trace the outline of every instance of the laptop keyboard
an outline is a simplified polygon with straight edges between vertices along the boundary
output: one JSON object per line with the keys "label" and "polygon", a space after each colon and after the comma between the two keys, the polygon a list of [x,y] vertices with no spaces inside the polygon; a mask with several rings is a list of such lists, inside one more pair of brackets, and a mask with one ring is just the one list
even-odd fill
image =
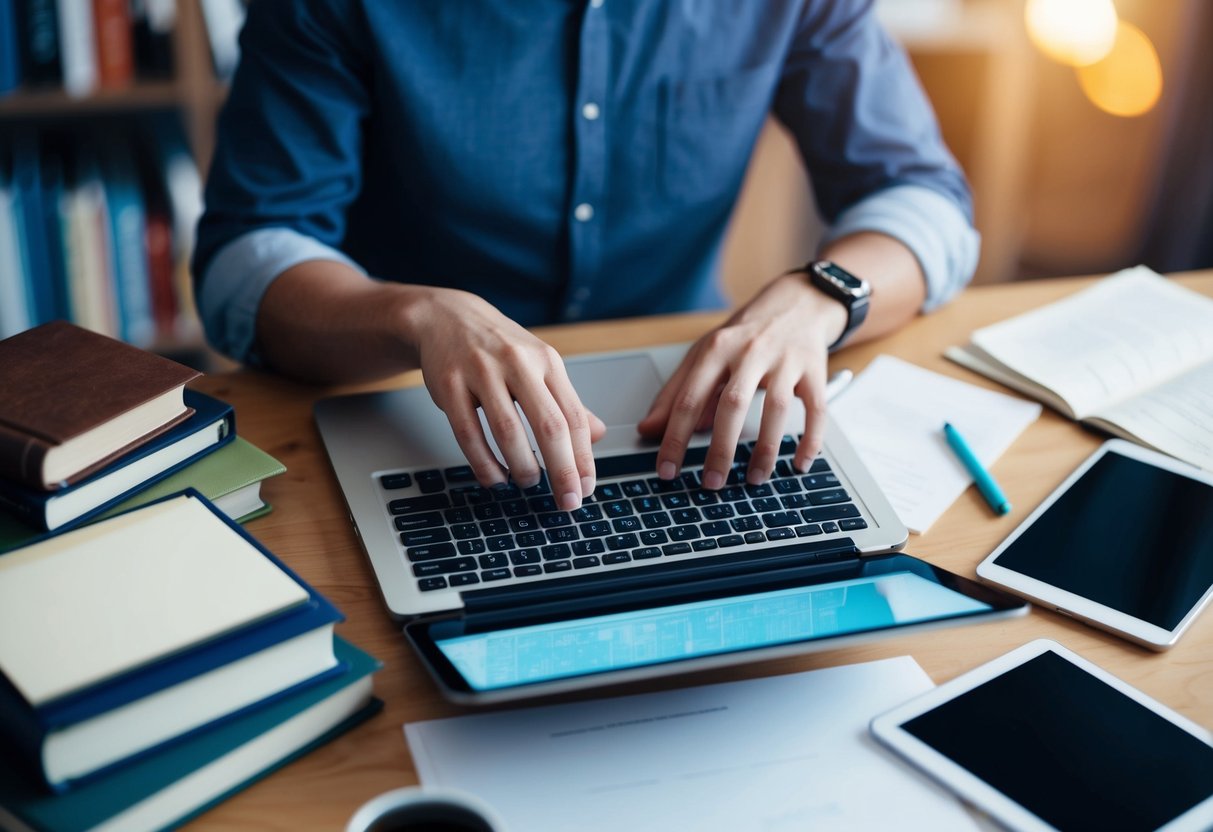
{"label": "laptop keyboard", "polygon": [[421,592],[513,583],[543,576],[597,571],[633,563],[710,555],[735,547],[772,548],[790,539],[838,535],[866,528],[868,523],[823,456],[816,458],[807,474],[796,473],[791,464],[797,440],[785,435],[771,480],[759,486],[745,484],[745,473],[753,443],[739,443],[725,487],[716,492],[700,489],[700,474],[707,448],[688,449],[681,476],[666,482],[655,477],[656,451],[596,459],[597,489],[575,512],[559,511],[546,479],[525,490],[511,485],[489,489],[478,485],[469,466],[384,473],[377,477],[398,539]]}

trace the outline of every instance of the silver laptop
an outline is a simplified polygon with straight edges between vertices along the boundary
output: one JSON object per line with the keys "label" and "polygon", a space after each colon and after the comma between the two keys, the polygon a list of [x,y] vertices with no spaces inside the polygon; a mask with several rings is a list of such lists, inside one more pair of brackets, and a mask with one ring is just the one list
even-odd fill
{"label": "silver laptop", "polygon": [[696,436],[678,479],[659,481],[655,471],[657,445],[640,437],[635,427],[688,348],[682,345],[579,356],[566,360],[570,379],[585,405],[608,425],[607,435],[595,445],[597,490],[576,512],[559,512],[545,480],[531,489],[488,490],[478,486],[442,414],[424,387],[332,398],[317,402],[314,415],[354,524],[373,567],[389,612],[401,619],[463,610],[482,596],[528,603],[542,600],[549,589],[566,597],[571,589],[596,594],[639,581],[682,581],[834,561],[892,551],[905,545],[907,531],[841,431],[830,423],[822,452],[806,475],[791,469],[792,454],[803,425],[803,410],[791,407],[778,465],[772,479],[762,486],[745,485],[745,467],[760,423],[761,397],[750,410],[727,485],[717,493],[698,488],[698,476],[710,436]]}

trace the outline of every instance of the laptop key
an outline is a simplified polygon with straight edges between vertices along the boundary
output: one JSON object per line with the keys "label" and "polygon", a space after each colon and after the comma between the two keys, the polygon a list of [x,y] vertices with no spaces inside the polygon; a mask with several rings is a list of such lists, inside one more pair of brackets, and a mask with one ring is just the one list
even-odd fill
{"label": "laptop key", "polygon": [[600,560],[597,556],[588,556],[586,557],[577,558],[572,561],[573,569],[580,569],[601,566],[602,564]]}
{"label": "laptop key", "polygon": [[523,493],[528,496],[537,496],[551,493],[549,484],[546,472],[541,471],[540,476],[540,481],[536,484],[530,487],[523,489]]}
{"label": "laptop key", "polygon": [[641,543],[650,546],[663,544],[668,542],[668,537],[665,531],[658,529],[640,531],[638,536]]}
{"label": "laptop key", "polygon": [[794,493],[780,498],[780,502],[785,509],[795,509],[802,508],[809,505],[809,500],[807,495],[803,493]]}
{"label": "laptop key", "polygon": [[514,575],[517,577],[527,577],[542,574],[543,568],[537,564],[529,564],[527,565],[519,566],[514,568]]}
{"label": "laptop key", "polygon": [[482,521],[501,518],[503,514],[501,506],[495,503],[478,504],[471,509],[475,519]]}
{"label": "laptop key", "polygon": [[556,544],[542,547],[541,552],[542,556],[545,561],[552,560],[566,559],[572,557],[572,552],[569,544]]}
{"label": "laptop key", "polygon": [[481,569],[489,570],[498,569],[509,565],[509,558],[501,552],[483,555],[477,559]]}
{"label": "laptop key", "polygon": [[801,514],[806,522],[819,522],[859,516],[860,512],[857,506],[852,503],[843,503],[845,504],[832,505],[802,509]]}
{"label": "laptop key", "polygon": [[512,535],[502,535],[488,538],[486,542],[490,551],[495,552],[505,551],[510,549],[515,548],[515,542]]}
{"label": "laptop key", "polygon": [[435,511],[418,514],[399,516],[394,519],[396,529],[402,532],[444,525],[442,515]]}
{"label": "laptop key", "polygon": [[605,545],[601,539],[591,539],[576,542],[571,544],[574,554],[579,556],[583,555],[598,554],[605,552]]}
{"label": "laptop key", "polygon": [[444,476],[448,482],[453,484],[460,483],[470,483],[475,481],[475,476],[471,467],[466,465],[448,468],[443,471]]}
{"label": "laptop key", "polygon": [[664,555],[669,556],[685,554],[692,551],[691,544],[684,542],[666,544],[662,549]]}
{"label": "laptop key", "polygon": [[489,537],[508,534],[510,530],[510,526],[507,520],[501,519],[493,520],[482,521],[479,525],[480,529],[484,536]]}
{"label": "laptop key", "polygon": [[487,582],[495,581],[510,578],[512,574],[508,568],[498,568],[480,572],[482,581]]}
{"label": "laptop key", "polygon": [[612,530],[610,524],[606,521],[594,521],[596,522],[584,523],[579,526],[583,537],[600,537],[610,534]]}
{"label": "laptop key", "polygon": [[481,582],[478,574],[474,572],[450,575],[449,582],[452,587],[475,584]]}
{"label": "laptop key", "polygon": [[635,548],[639,547],[639,542],[635,534],[630,533],[624,534],[612,535],[606,538],[606,544],[608,548],[613,551]]}
{"label": "laptop key", "polygon": [[438,559],[452,557],[456,554],[455,546],[451,543],[438,543],[433,545],[419,546],[407,549],[406,553],[409,561],[414,562]]}
{"label": "laptop key", "polygon": [[723,488],[719,493],[720,499],[723,501],[732,503],[746,498],[745,490],[741,486],[735,485]]}
{"label": "laptop key", "polygon": [[548,542],[552,543],[569,542],[579,539],[579,535],[576,528],[570,526],[546,530],[545,532]]}
{"label": "laptop key", "polygon": [[773,491],[771,486],[767,483],[756,485],[747,484],[742,487],[747,495],[751,498],[768,497],[772,495]]}
{"label": "laptop key", "polygon": [[571,512],[572,519],[578,523],[594,521],[602,519],[603,515],[599,506],[594,504],[587,504]]}
{"label": "laptop key", "polygon": [[788,477],[777,480],[773,483],[774,490],[782,495],[786,495],[801,491],[802,489],[800,481],[793,477]]}
{"label": "laptop key", "polygon": [[501,502],[500,506],[503,512],[507,517],[512,517],[530,514],[530,509],[525,500],[518,499]]}
{"label": "laptop key", "polygon": [[844,531],[850,531],[864,529],[868,527],[866,521],[861,518],[848,518],[839,520],[838,524],[840,529]]}
{"label": "laptop key", "polygon": [[[602,564],[611,565],[628,562],[632,560],[632,556],[626,552],[614,552],[606,554],[602,558]],[[660,556],[660,551],[656,549],[656,556]],[[642,550],[634,550],[637,551],[644,551]]]}
{"label": "laptop key", "polygon": [[790,456],[795,452],[797,444],[796,439],[789,435],[784,435],[781,440],[778,452],[778,456]]}
{"label": "laptop key", "polygon": [[622,533],[639,531],[641,528],[641,522],[640,518],[633,516],[623,517],[611,521],[613,529],[616,533]]}
{"label": "laptop key", "polygon": [[718,505],[705,506],[702,510],[703,516],[709,520],[723,520],[734,516],[735,514],[733,507],[727,504],[716,504]]}
{"label": "laptop key", "polygon": [[792,526],[799,524],[801,521],[801,517],[799,513],[794,511],[787,511],[785,512],[775,512],[762,515],[763,524],[769,528]]}
{"label": "laptop key", "polygon": [[418,580],[418,586],[421,591],[425,592],[438,590],[447,588],[448,585],[445,577],[431,577]]}
{"label": "laptop key", "polygon": [[543,566],[543,571],[546,573],[551,573],[567,571],[571,571],[572,567],[571,561],[565,560],[546,562]]}
{"label": "laptop key", "polygon": [[416,481],[420,491],[424,494],[432,494],[443,491],[446,487],[441,472],[435,469],[416,472],[415,476]]}
{"label": "laptop key", "polygon": [[744,539],[741,535],[731,534],[717,538],[717,543],[719,547],[724,548],[732,547],[741,545],[744,543]]}
{"label": "laptop key", "polygon": [[477,561],[472,557],[462,557],[452,559],[433,561],[428,561],[414,564],[414,574],[419,577],[430,574],[449,574],[473,571],[477,568]]}
{"label": "laptop key", "polygon": [[793,528],[785,527],[770,528],[766,532],[767,539],[772,541],[792,538],[796,536]]}
{"label": "laptop key", "polygon": [[571,515],[567,512],[552,512],[554,513],[540,514],[538,517],[540,526],[547,529],[571,525],[573,521]]}
{"label": "laptop key", "polygon": [[478,555],[486,552],[486,545],[483,539],[477,538],[469,540],[460,540],[456,545],[458,552],[463,555]]}
{"label": "laptop key", "polygon": [[756,530],[762,528],[762,521],[756,516],[748,516],[735,518],[729,521],[732,527],[735,532],[743,532]]}
{"label": "laptop key", "polygon": [[836,522],[826,522],[821,524],[823,532],[828,533],[834,533],[839,531],[839,527]]}
{"label": "laptop key", "polygon": [[606,517],[611,518],[617,518],[634,514],[633,507],[629,501],[625,500],[616,500],[618,501],[607,502],[602,504],[602,509]]}
{"label": "laptop key", "polygon": [[471,509],[465,507],[448,509],[443,512],[443,516],[448,524],[467,523],[473,521],[473,515]]}
{"label": "laptop key", "polygon": [[535,531],[538,527],[538,519],[533,515],[523,515],[525,516],[514,517],[510,518],[509,523],[511,529],[515,532],[520,532]]}
{"label": "laptop key", "polygon": [[538,563],[541,559],[539,550],[535,548],[524,548],[512,551],[509,554],[510,561],[516,566],[521,565]]}
{"label": "laptop key", "polygon": [[848,493],[842,488],[815,491],[809,493],[809,499],[811,504],[816,506],[840,503],[846,502],[850,500]]}
{"label": "laptop key", "polygon": [[789,460],[785,459],[779,459],[776,463],[773,475],[780,478],[791,478],[795,473]]}
{"label": "laptop key", "polygon": [[[640,560],[658,558],[662,556],[662,550],[655,546],[649,546],[636,549],[631,552],[631,559],[636,560]],[[611,562],[607,559],[625,553],[613,553],[604,557],[604,562]]]}
{"label": "laptop key", "polygon": [[691,544],[695,551],[704,551],[716,549],[718,545],[716,540],[713,538],[707,538],[696,540]]}
{"label": "laptop key", "polygon": [[410,487],[413,481],[410,473],[386,474],[380,477],[380,486],[386,490],[395,490]]}
{"label": "laptop key", "polygon": [[539,514],[547,512],[554,512],[558,510],[558,506],[554,497],[550,495],[543,495],[526,499],[532,513]]}
{"label": "laptop key", "polygon": [[490,492],[494,501],[499,502],[518,500],[521,496],[521,490],[516,486],[505,483],[499,483],[494,485],[490,488]]}
{"label": "laptop key", "polygon": [[744,540],[746,544],[751,544],[762,543],[766,541],[766,538],[764,533],[760,531],[750,531],[745,533]]}
{"label": "laptop key", "polygon": [[670,512],[672,518],[675,524],[682,525],[699,522],[702,518],[698,509],[694,508],[688,508],[684,509],[677,509]]}
{"label": "laptop key", "polygon": [[675,526],[670,528],[668,533],[671,540],[676,541],[681,541],[694,539],[700,537],[700,530],[695,526]]}
{"label": "laptop key", "polygon": [[417,547],[446,542],[452,539],[450,532],[443,527],[402,533],[400,537],[402,544],[408,547]]}
{"label": "laptop key", "polygon": [[452,526],[451,532],[455,539],[461,541],[480,537],[480,531],[475,523],[465,523]]}
{"label": "laptop key", "polygon": [[643,480],[631,480],[622,483],[620,487],[624,495],[630,497],[638,497],[646,495],[649,493],[648,487]]}
{"label": "laptop key", "polygon": [[795,530],[798,537],[802,537],[819,535],[823,533],[820,525],[814,524],[798,525]]}
{"label": "laptop key", "polygon": [[598,502],[605,502],[619,500],[624,495],[621,486],[614,484],[604,484],[599,486],[594,490],[594,495]]}
{"label": "laptop key", "polygon": [[641,516],[641,520],[644,526],[649,529],[669,527],[672,523],[670,516],[664,512],[655,512],[653,513],[645,514]]}
{"label": "laptop key", "polygon": [[802,477],[801,481],[806,490],[814,490],[837,487],[840,483],[837,477],[830,472],[825,474],[815,474]]}
{"label": "laptop key", "polygon": [[671,494],[666,494],[661,497],[662,502],[667,509],[675,509],[686,508],[690,506],[690,497],[685,493],[675,493]]}
{"label": "laptop key", "polygon": [[704,523],[700,526],[702,533],[707,536],[717,537],[729,534],[732,531],[730,525],[724,520]]}
{"label": "laptop key", "polygon": [[757,498],[752,500],[751,504],[755,511],[760,513],[773,512],[777,511],[781,508],[781,504],[779,500],[773,497],[767,497],[763,498]]}
{"label": "laptop key", "polygon": [[706,506],[718,504],[720,497],[714,492],[700,489],[689,492],[692,503],[697,506]]}
{"label": "laptop key", "polygon": [[447,493],[434,493],[418,497],[404,498],[388,502],[388,509],[393,514],[409,514],[450,508],[451,503]]}
{"label": "laptop key", "polygon": [[515,542],[520,547],[533,547],[543,545],[546,541],[546,537],[545,533],[538,531],[530,532],[521,533],[515,536]]}
{"label": "laptop key", "polygon": [[815,474],[830,473],[832,469],[827,461],[822,457],[818,457],[813,462],[808,473],[811,474]]}

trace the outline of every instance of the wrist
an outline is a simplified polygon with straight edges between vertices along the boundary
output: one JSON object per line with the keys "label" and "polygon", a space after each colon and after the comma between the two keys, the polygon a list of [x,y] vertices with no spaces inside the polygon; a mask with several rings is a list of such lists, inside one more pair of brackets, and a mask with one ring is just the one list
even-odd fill
{"label": "wrist", "polygon": [[834,344],[843,334],[847,326],[849,316],[846,307],[836,299],[827,295],[809,281],[807,273],[803,270],[795,270],[779,277],[777,281],[787,285],[789,293],[797,297],[793,308],[796,319],[808,322],[814,332],[818,334],[827,348]]}

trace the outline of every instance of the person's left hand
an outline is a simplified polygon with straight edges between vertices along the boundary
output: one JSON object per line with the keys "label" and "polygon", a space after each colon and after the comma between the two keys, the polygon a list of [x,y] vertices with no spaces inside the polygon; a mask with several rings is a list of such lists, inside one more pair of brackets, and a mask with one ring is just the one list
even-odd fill
{"label": "person's left hand", "polygon": [[658,395],[649,412],[637,427],[644,436],[664,436],[657,457],[658,476],[668,480],[677,475],[693,432],[711,427],[714,432],[701,476],[704,489],[721,489],[733,464],[736,445],[757,389],[766,390],[759,433],[745,479],[754,485],[766,481],[775,466],[788,410],[795,396],[803,402],[806,415],[803,436],[796,449],[793,467],[806,472],[823,441],[826,417],[825,388],[828,350],[846,326],[847,314],[843,305],[809,285],[803,273],[792,273],[775,279],[723,324],[698,340]]}

